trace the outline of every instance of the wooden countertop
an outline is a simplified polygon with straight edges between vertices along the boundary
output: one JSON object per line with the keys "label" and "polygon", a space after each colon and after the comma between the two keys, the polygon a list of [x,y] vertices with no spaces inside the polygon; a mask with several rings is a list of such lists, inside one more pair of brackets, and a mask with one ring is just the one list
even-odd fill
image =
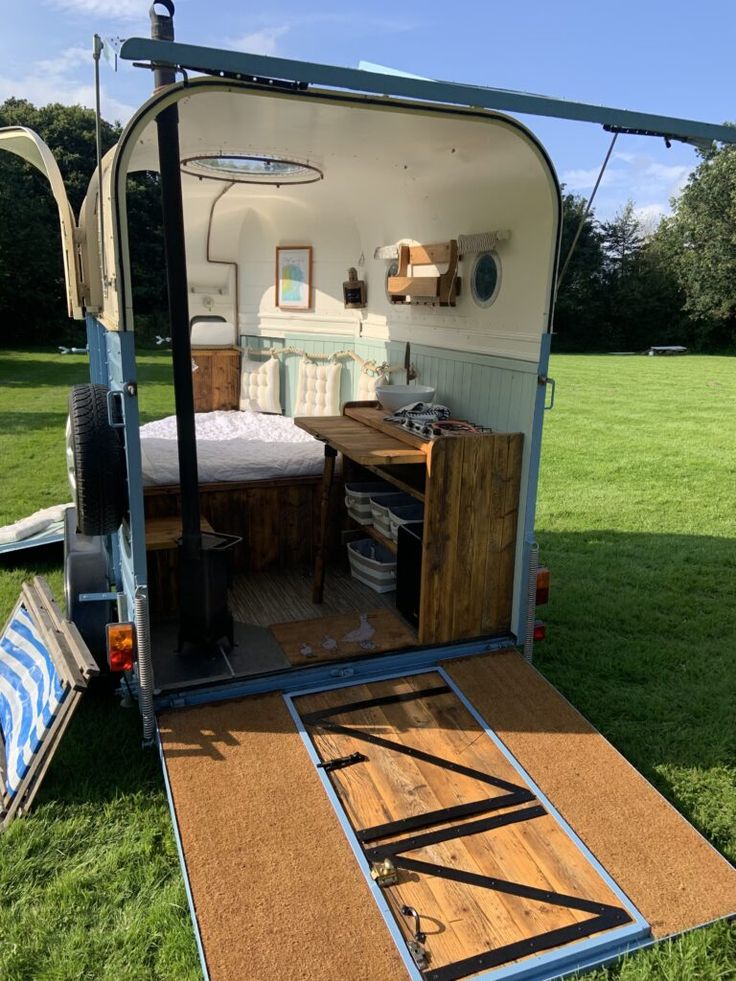
{"label": "wooden countertop", "polygon": [[[322,441],[328,443],[335,449],[357,463],[370,466],[405,464],[424,464],[426,460],[426,452],[417,446],[414,438],[409,440],[391,435],[369,423],[346,415],[332,416],[298,417],[294,419],[295,425]],[[375,411],[378,416],[382,414],[376,410],[362,410]]]}

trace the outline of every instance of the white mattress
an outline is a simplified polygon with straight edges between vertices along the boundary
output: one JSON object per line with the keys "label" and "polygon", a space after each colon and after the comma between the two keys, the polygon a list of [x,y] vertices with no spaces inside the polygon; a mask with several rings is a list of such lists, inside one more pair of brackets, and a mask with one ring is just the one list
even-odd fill
{"label": "white mattress", "polygon": [[[320,475],[323,469],[324,445],[296,426],[291,418],[243,411],[215,411],[195,414],[199,481],[205,483],[262,480],[295,476]],[[175,415],[143,425],[140,429],[143,479],[145,485],[179,484],[179,474]]]}

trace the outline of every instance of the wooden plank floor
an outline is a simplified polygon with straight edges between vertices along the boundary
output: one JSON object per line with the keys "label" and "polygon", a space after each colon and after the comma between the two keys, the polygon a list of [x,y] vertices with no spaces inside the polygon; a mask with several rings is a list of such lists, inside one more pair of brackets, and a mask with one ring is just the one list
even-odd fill
{"label": "wooden plank floor", "polygon": [[[475,776],[454,772],[424,759],[409,756],[346,733],[328,731],[308,715],[356,702],[444,686],[443,678],[435,673],[356,686],[296,698],[294,702],[323,761],[363,752],[367,761],[330,772],[330,777],[355,832],[433,811],[506,794],[508,789],[494,787]],[[433,970],[497,948],[591,919],[591,913],[421,873],[400,873],[399,883],[383,890],[406,937],[410,937],[410,922],[399,912],[405,904],[419,911],[426,925],[427,943]],[[551,814],[412,850],[410,858],[621,908],[620,901]],[[519,773],[495,745],[451,690],[442,694],[329,715],[327,722],[407,746],[529,790]],[[492,812],[499,815],[510,812],[507,808]]]}
{"label": "wooden plank floor", "polygon": [[312,570],[304,568],[292,568],[237,575],[230,591],[230,607],[235,619],[259,626],[268,626],[285,622],[312,619],[335,614],[369,612],[383,607],[395,610],[395,592],[380,594],[352,578],[347,570],[336,568],[327,569],[323,604],[312,603]]}
{"label": "wooden plank floor", "polygon": [[416,645],[416,635],[395,613],[385,607],[371,612],[337,614],[306,620],[293,621],[272,625],[271,631],[290,663],[295,666],[302,666],[323,661],[331,661],[398,650]]}

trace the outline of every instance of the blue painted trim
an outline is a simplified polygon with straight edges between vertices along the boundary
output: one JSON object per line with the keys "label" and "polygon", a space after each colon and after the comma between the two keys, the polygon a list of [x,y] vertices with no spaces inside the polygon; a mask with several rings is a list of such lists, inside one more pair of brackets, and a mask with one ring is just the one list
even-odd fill
{"label": "blue painted trim", "polygon": [[573,975],[577,976],[582,972],[612,964],[625,955],[652,944],[648,939],[623,941],[619,938],[606,942],[605,937],[599,937],[597,947],[594,943],[594,938],[558,949],[557,957],[552,953],[541,955],[529,960],[529,964],[520,961],[512,971],[500,968],[472,976],[472,981],[506,981],[511,978],[515,981],[552,981]]}
{"label": "blue painted trim", "polygon": [[122,45],[120,57],[126,60],[164,61],[193,70],[241,75],[246,81],[254,77],[275,78],[360,92],[400,97],[445,104],[590,122],[668,134],[679,138],[736,143],[736,129],[722,125],[558,99],[529,93],[417,78],[282,59],[173,42],[164,42],[141,38],[130,38]]}
{"label": "blue painted trim", "polygon": [[[546,385],[538,384],[535,397],[534,412],[530,442],[530,450],[523,532],[524,547],[521,574],[518,587],[518,622],[517,639],[520,646],[524,645],[526,638],[530,549],[535,540],[535,525],[545,408],[546,392]],[[552,337],[548,332],[541,336],[538,377],[547,376]]]}
{"label": "blue painted trim", "polygon": [[156,724],[155,739],[162,767],[164,784],[171,817],[173,831],[180,865],[185,887],[191,920],[193,926],[200,963],[205,981],[209,981],[209,975],[201,936],[197,919],[195,903],[193,898],[183,846],[181,839],[165,757],[162,746],[158,726]]}
{"label": "blue painted trim", "polygon": [[87,313],[86,317],[87,339],[89,354],[89,365],[90,379],[92,383],[108,385],[108,373],[105,340],[105,328],[96,318]]}
{"label": "blue painted trim", "polygon": [[549,811],[557,821],[576,847],[578,848],[633,918],[635,926],[649,933],[649,925],[637,908],[550,801],[497,734],[488,724],[466,696],[442,667],[438,667],[437,672],[446,682],[466,708],[509,762],[520,774],[540,801]]}
{"label": "blue painted trim", "polygon": [[[442,668],[434,667],[421,671],[401,671],[372,680],[388,680],[424,674],[438,674],[448,685],[494,744],[519,774],[585,858],[601,877],[632,917],[633,922],[600,936],[590,938],[475,975],[476,981],[543,981],[614,960],[624,954],[650,942],[650,927],[637,909],[559,813],[521,765]],[[285,694],[284,699],[359,864],[405,962],[406,942],[380,889],[371,878],[369,864],[327,774],[317,766],[320,759],[292,700],[319,691],[352,687],[360,683],[352,679],[327,688],[311,687]]]}
{"label": "blue painted trim", "polygon": [[29,538],[0,545],[0,555],[11,552],[20,551],[36,547],[64,542],[64,535],[63,531],[34,536]]}
{"label": "blue painted trim", "polygon": [[115,361],[115,370],[110,371],[110,387],[123,391],[126,459],[129,507],[129,542],[134,582],[138,586],[147,584],[147,573],[142,465],[140,441],[140,420],[137,394],[129,394],[127,384],[137,385],[137,374],[134,336],[132,332],[118,332],[108,332],[108,349],[113,343],[119,356]]}
{"label": "blue painted trim", "polygon": [[156,711],[212,703],[276,691],[287,693],[324,690],[351,684],[419,673],[435,668],[439,662],[505,649],[513,646],[511,638],[505,637],[486,641],[467,642],[449,647],[439,647],[360,659],[352,662],[319,664],[313,667],[296,669],[185,691],[160,693],[155,700]]}
{"label": "blue painted trim", "polygon": [[356,860],[396,946],[412,981],[423,981],[422,975],[416,966],[409,952],[406,941],[399,928],[396,920],[380,888],[371,876],[369,863],[348,821],[344,810],[324,769],[317,767],[321,761],[305,729],[300,716],[292,702],[293,695],[284,695],[285,702],[309,756],[353,852]]}

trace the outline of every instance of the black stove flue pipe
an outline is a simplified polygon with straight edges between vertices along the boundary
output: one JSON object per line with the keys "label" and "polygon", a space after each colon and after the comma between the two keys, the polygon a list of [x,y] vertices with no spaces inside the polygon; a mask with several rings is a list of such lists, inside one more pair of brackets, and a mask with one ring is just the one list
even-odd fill
{"label": "black stove flue pipe", "polygon": [[[214,622],[210,612],[213,606],[221,611],[227,607],[226,584],[214,587],[225,591],[225,596],[213,598],[209,563],[204,556],[201,528],[189,319],[187,271],[181,182],[178,107],[174,104],[162,110],[156,118],[163,217],[163,228],[177,426],[182,524],[182,537],[178,552],[179,589],[179,646],[209,647],[221,638],[221,626]],[[174,41],[174,4],[169,0],[157,0],[150,9],[152,39],[163,41]],[[156,90],[175,82],[175,70],[164,65],[155,69]],[[156,13],[156,7],[165,7],[167,14]]]}

